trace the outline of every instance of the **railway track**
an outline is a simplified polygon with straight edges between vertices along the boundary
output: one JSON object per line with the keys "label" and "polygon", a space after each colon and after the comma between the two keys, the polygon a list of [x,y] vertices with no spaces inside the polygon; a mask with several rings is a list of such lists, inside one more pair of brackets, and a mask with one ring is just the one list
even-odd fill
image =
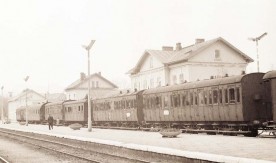
{"label": "railway track", "polygon": [[[141,163],[148,163],[152,161],[150,161],[134,158],[122,156],[117,155],[108,153],[100,152],[98,152],[94,150],[89,148],[89,144],[87,147],[73,145],[69,143],[55,141],[53,140],[48,140],[44,138],[38,138],[29,134],[22,132],[15,131],[11,131],[0,129],[0,135],[14,140],[19,141],[47,150],[74,158],[74,160],[80,160],[80,162],[91,162],[96,163],[109,162],[132,163],[130,162]],[[7,162],[3,161],[2,160],[0,156],[0,160],[5,163]]]}
{"label": "railway track", "polygon": [[7,160],[0,156],[0,163],[9,163]]}

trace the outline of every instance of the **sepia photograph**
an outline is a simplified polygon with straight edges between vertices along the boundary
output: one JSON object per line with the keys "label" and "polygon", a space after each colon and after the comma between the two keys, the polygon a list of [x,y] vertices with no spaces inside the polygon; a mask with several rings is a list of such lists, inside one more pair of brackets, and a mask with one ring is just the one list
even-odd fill
{"label": "sepia photograph", "polygon": [[136,163],[276,163],[275,149],[276,145],[276,20],[276,0],[88,0],[0,0],[0,163]]}

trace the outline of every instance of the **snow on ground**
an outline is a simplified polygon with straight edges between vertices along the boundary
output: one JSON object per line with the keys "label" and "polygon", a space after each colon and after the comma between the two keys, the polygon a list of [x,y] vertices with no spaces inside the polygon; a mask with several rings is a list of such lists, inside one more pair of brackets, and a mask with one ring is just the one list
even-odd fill
{"label": "snow on ground", "polygon": [[275,153],[276,139],[270,138],[254,138],[238,136],[209,135],[199,134],[181,134],[176,138],[164,138],[157,132],[130,131],[126,130],[98,129],[93,128],[92,132],[88,132],[87,128],[81,128],[81,130],[73,130],[68,127],[58,126],[54,126],[54,130],[48,130],[48,125],[30,125],[26,126],[16,123],[12,124],[0,124],[0,128],[9,128],[19,130],[51,135],[56,136],[100,143],[113,145],[123,147],[142,150],[187,157],[221,162],[253,163],[268,162],[276,162],[276,157]]}

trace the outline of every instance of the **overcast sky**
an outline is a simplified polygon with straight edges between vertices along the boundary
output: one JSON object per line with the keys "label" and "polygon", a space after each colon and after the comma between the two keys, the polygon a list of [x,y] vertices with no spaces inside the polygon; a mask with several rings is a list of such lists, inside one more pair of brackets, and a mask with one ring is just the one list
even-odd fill
{"label": "overcast sky", "polygon": [[[265,32],[269,33],[259,43],[260,65],[260,71],[265,72],[276,68],[276,1],[272,0],[189,0],[74,0],[0,0],[0,85],[4,85],[4,93],[11,92],[15,95],[27,87],[41,93],[50,92],[50,93],[61,92],[70,84],[79,78],[80,71],[87,73],[87,52],[80,46],[88,43],[92,40],[97,40],[91,50],[91,73],[101,72],[104,77],[121,87],[130,86],[130,78],[125,73],[135,66],[141,56],[146,49],[159,49],[163,46],[175,46],[178,41],[184,46],[193,44],[196,38],[203,38],[207,40],[222,37],[256,61],[256,47],[255,42],[249,41],[247,37],[257,37]],[[249,64],[247,69],[248,73],[257,71],[256,62]],[[31,76],[26,85],[23,79],[27,75]]]}

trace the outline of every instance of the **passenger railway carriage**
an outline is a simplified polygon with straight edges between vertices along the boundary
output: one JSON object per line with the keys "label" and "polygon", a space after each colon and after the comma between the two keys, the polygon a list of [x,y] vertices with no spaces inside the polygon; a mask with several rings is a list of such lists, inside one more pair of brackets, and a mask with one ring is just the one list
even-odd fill
{"label": "passenger railway carriage", "polygon": [[113,126],[122,127],[120,126],[128,127],[126,126],[136,127],[140,125],[143,120],[142,103],[142,99],[141,95],[142,91],[137,92],[139,91],[132,92],[128,91],[125,93],[120,92],[119,94],[114,95],[109,95],[109,97],[98,99],[93,100],[92,109],[93,107],[93,114],[94,122],[96,125],[100,125]]}
{"label": "passenger railway carriage", "polygon": [[[46,103],[42,103],[44,104],[39,104],[27,106],[27,116],[28,123],[35,123],[35,124],[39,123],[43,123],[45,120],[45,107]],[[17,117],[17,121],[26,121],[26,107],[24,106],[23,106],[18,109],[17,108],[16,115],[20,117]]]}
{"label": "passenger railway carriage", "polygon": [[272,112],[273,122],[276,122],[276,71],[271,71],[267,73],[266,73],[263,78],[264,82],[263,83],[266,89],[265,88],[265,92],[266,96],[264,98],[266,106],[266,108],[272,108],[270,109],[272,110],[268,109],[267,112]]}
{"label": "passenger railway carriage", "polygon": [[267,120],[271,117],[271,112],[267,111],[263,112],[263,104],[261,99],[264,95],[264,89],[261,84],[264,73],[254,73],[252,74],[244,75],[207,80],[176,85],[146,90],[143,92],[144,108],[144,120],[148,123],[159,125],[169,125],[180,126],[180,128],[187,128],[217,129],[240,130],[249,130],[257,132],[257,124]]}
{"label": "passenger railway carriage", "polygon": [[[272,71],[267,73],[255,73],[193,82],[138,91],[113,94],[103,98],[93,99],[91,103],[92,109],[91,114],[93,125],[102,126],[119,127],[144,128],[153,128],[158,129],[168,127],[180,128],[186,131],[206,132],[210,134],[220,133],[243,134],[247,136],[256,136],[259,129],[274,129],[272,124],[275,125],[276,117],[276,71]],[[62,123],[67,124],[76,123],[87,124],[88,114],[88,110],[87,99],[76,101],[69,101],[45,104],[28,107],[28,120],[32,123],[42,122],[46,120],[49,113],[53,115],[55,120],[59,119]],[[16,110],[17,121],[25,121],[25,107],[22,107]]]}
{"label": "passenger railway carriage", "polygon": [[64,122],[64,107],[63,103],[66,101],[58,101],[60,102],[55,102],[46,104],[45,107],[45,120],[47,120],[49,115],[49,114],[53,116],[54,121],[55,125],[56,123],[63,124]]}
{"label": "passenger railway carriage", "polygon": [[21,107],[17,109],[16,112],[16,120],[19,122],[26,121],[26,117],[25,119],[26,113],[25,115],[26,108],[25,107]]}
{"label": "passenger railway carriage", "polygon": [[74,101],[68,101],[63,103],[64,109],[64,119],[63,119],[65,124],[78,123],[83,124],[83,125],[87,123],[88,115],[88,104],[86,99],[82,99],[84,100]]}

